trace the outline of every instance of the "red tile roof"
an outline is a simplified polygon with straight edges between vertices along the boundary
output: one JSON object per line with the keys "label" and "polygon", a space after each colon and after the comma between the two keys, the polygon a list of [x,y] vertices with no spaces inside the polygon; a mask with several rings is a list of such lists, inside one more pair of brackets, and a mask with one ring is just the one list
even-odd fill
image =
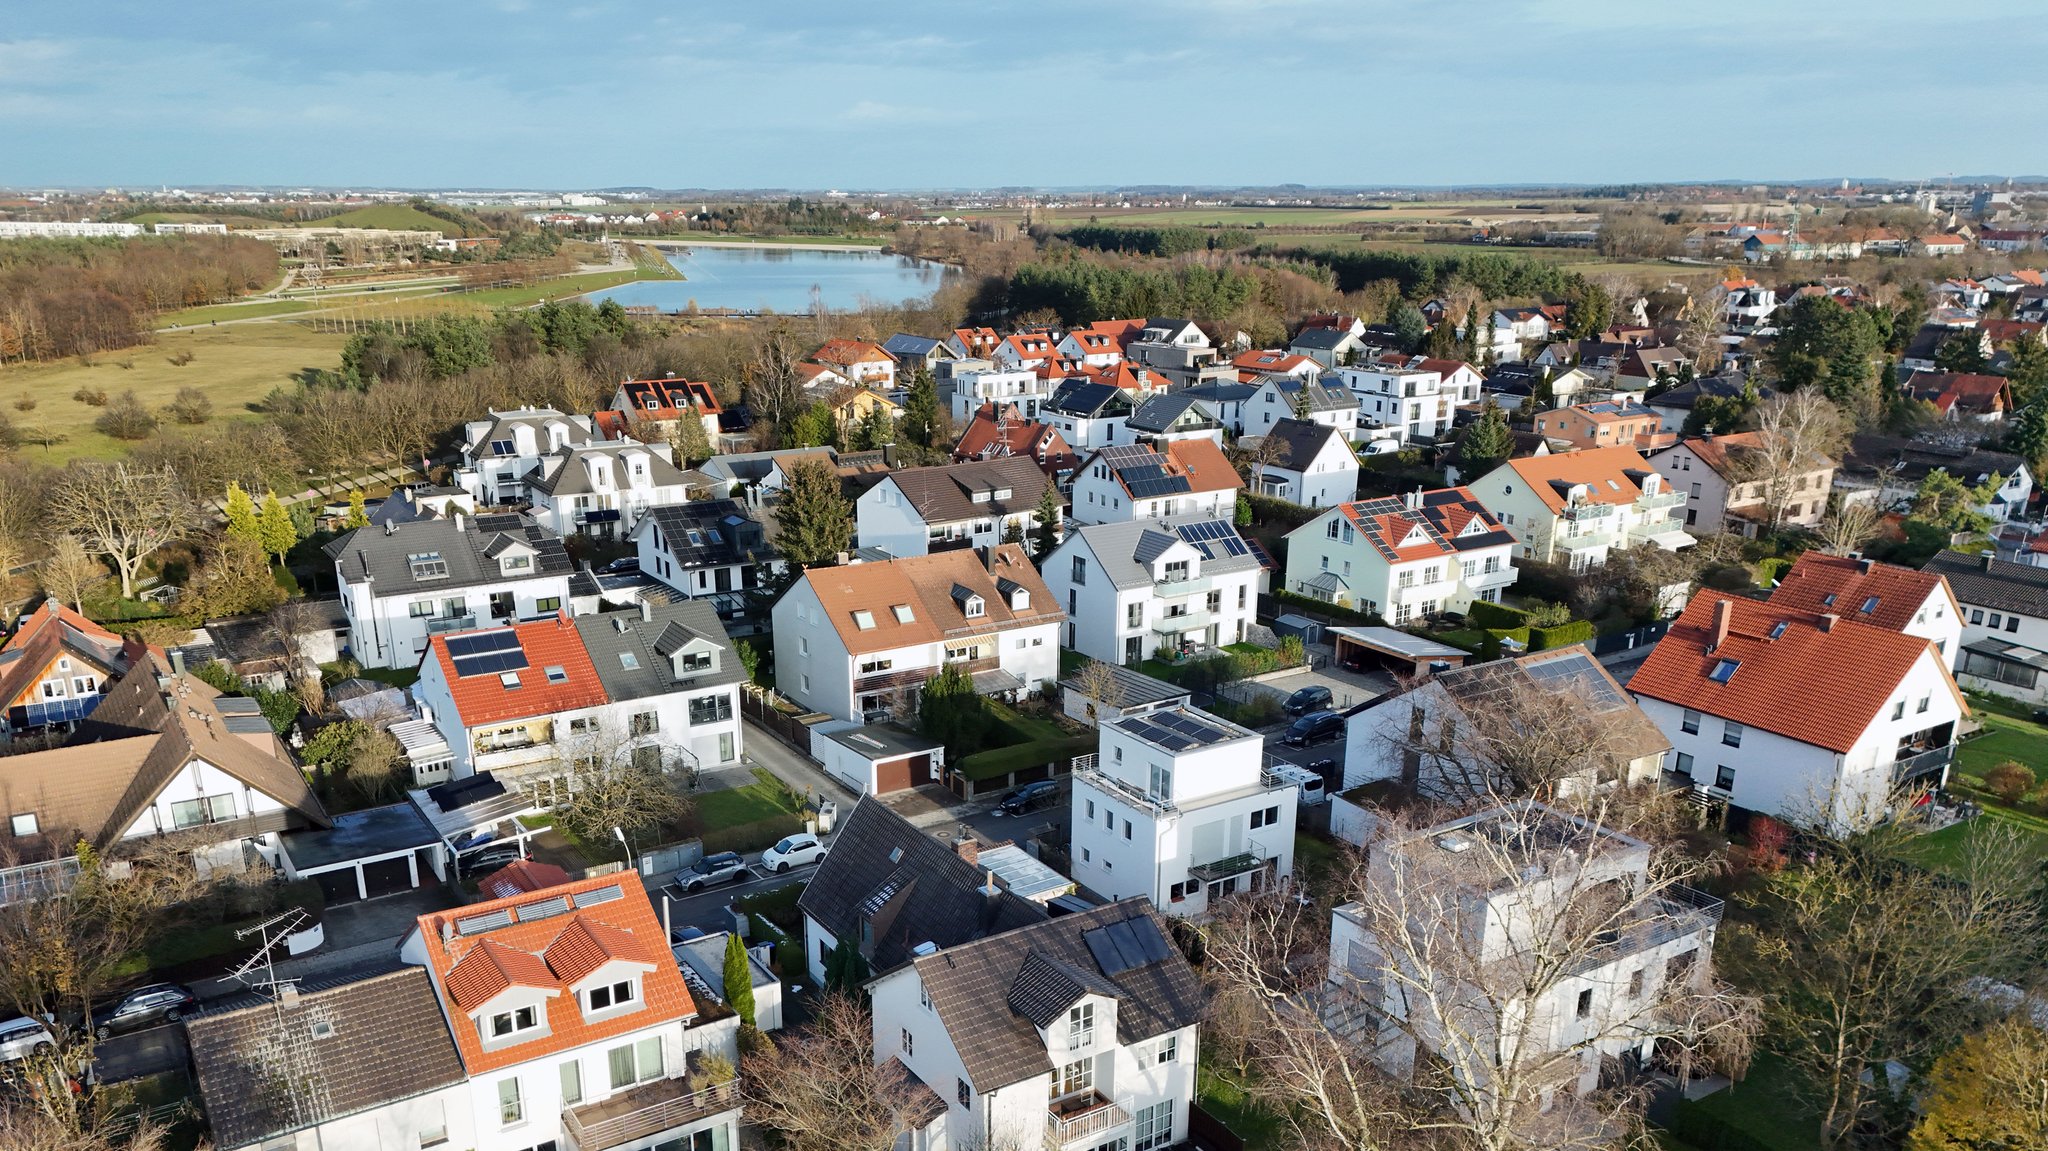
{"label": "red tile roof", "polygon": [[1011,335],[1004,342],[1014,357],[1021,362],[1027,363],[1049,359],[1057,355],[1057,342],[1047,332],[1035,331]]}
{"label": "red tile roof", "polygon": [[[600,706],[608,699],[574,623],[564,612],[545,619],[515,625],[508,629],[517,635],[527,665],[516,671],[517,686],[509,686],[498,671],[461,677],[447,648],[448,636],[433,636],[431,654],[446,682],[464,728]],[[553,683],[546,670],[559,667],[567,678]]]}
{"label": "red tile roof", "polygon": [[[1066,615],[1018,544],[995,546],[987,563],[976,549],[959,549],[885,561],[813,568],[802,574],[850,656],[998,633],[1014,628],[1062,622]],[[996,584],[999,578],[1019,583],[1030,596],[1027,607],[1013,611]],[[970,620],[952,593],[956,586],[981,595],[984,603],[982,615]],[[863,628],[855,612],[863,612],[871,626]],[[895,609],[900,605],[908,610],[901,616]]]}
{"label": "red tile roof", "polygon": [[811,357],[814,362],[836,366],[849,367],[857,364],[883,362],[893,365],[895,361],[881,347],[871,342],[860,340],[840,338],[826,341]]}
{"label": "red tile roof", "polygon": [[1171,441],[1165,448],[1169,472],[1186,475],[1192,491],[1197,493],[1223,490],[1240,489],[1244,486],[1242,479],[1217,445],[1206,437]]}
{"label": "red tile roof", "polygon": [[[1815,613],[1831,612],[1897,632],[1910,625],[1923,605],[1932,597],[1944,599],[1948,613],[1959,614],[1959,607],[1944,575],[1859,558],[1842,557],[1809,550],[1784,574],[1770,599],[1774,608]],[[1874,597],[1876,601],[1867,612],[1862,609]]]}
{"label": "red tile roof", "polygon": [[[1702,589],[1629,681],[1630,692],[1740,723],[1839,753],[1849,752],[1917,661],[1932,652],[1927,640],[1842,617],[1830,623],[1819,615]],[[1716,604],[1733,604],[1727,639],[1714,647]],[[1722,683],[1711,675],[1724,660],[1737,664]],[[1781,620],[1787,627],[1774,640],[1770,635]]]}
{"label": "red tile roof", "polygon": [[1915,371],[1905,382],[1904,389],[1916,399],[1932,403],[1937,410],[1945,414],[1958,410],[1970,415],[1986,415],[2002,413],[2009,407],[2007,400],[2007,382],[2004,377],[1982,374]]}
{"label": "red tile roof", "polygon": [[1243,353],[1232,360],[1233,365],[1241,370],[1259,374],[1294,374],[1305,369],[1312,373],[1320,371],[1320,366],[1309,357],[1274,350],[1262,350]]}
{"label": "red tile roof", "polygon": [[571,882],[567,872],[556,865],[532,860],[517,860],[489,874],[478,883],[479,889],[487,898],[500,899],[562,885]]}
{"label": "red tile roof", "polygon": [[1076,455],[1057,429],[1048,424],[1024,418],[1014,404],[1003,407],[999,422],[996,402],[987,400],[972,416],[951,454],[956,461],[991,458],[1007,454],[1031,458],[1049,472],[1072,469],[1076,462]]}
{"label": "red tile roof", "polygon": [[1001,338],[991,327],[954,329],[953,335],[969,356],[984,357],[1001,343]]}
{"label": "red tile roof", "polygon": [[1459,551],[1454,541],[1475,519],[1481,522],[1480,532],[1502,531],[1466,487],[1424,493],[1424,507],[1410,508],[1403,497],[1386,497],[1340,504],[1337,510],[1390,562],[1398,563],[1454,555]]}
{"label": "red tile roof", "polygon": [[1418,369],[1439,373],[1440,377],[1448,378],[1462,370],[1477,370],[1463,360],[1431,357],[1422,357],[1412,365]]}
{"label": "red tile roof", "polygon": [[[1616,446],[1589,449],[1547,456],[1514,458],[1506,463],[1552,511],[1562,511],[1569,503],[1565,493],[1554,486],[1554,481],[1570,485],[1586,485],[1586,502],[1622,505],[1633,504],[1642,494],[1637,478],[1627,473],[1654,473],[1655,469],[1632,447]],[[1667,491],[1670,487],[1667,479],[1662,485]]]}
{"label": "red tile roof", "polygon": [[[535,892],[429,914],[416,921],[419,937],[465,1068],[474,1075],[549,1056],[660,1024],[694,1017],[698,1010],[665,944],[665,934],[636,875],[626,874],[591,878]],[[548,1034],[485,1051],[470,1013],[514,985],[554,993],[544,1002]],[[641,983],[641,1009],[590,1021],[568,988],[614,958],[645,968]],[[479,931],[477,923],[501,916],[511,922]],[[528,907],[537,910],[534,919],[523,918]],[[568,902],[566,913],[555,901]]]}
{"label": "red tile roof", "polygon": [[[33,612],[18,621],[16,630],[0,649],[13,657],[0,670],[0,708],[27,702],[23,697],[36,687],[61,653],[77,655],[106,676],[120,676],[140,652],[139,645],[126,640],[56,600],[48,599]],[[160,647],[149,650],[164,658]]]}

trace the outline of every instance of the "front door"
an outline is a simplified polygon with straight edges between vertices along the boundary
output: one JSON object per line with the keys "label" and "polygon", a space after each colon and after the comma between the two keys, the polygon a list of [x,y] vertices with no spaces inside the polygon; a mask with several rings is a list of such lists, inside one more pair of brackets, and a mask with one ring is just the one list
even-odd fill
{"label": "front door", "polygon": [[1129,637],[1125,640],[1124,663],[1128,666],[1135,666],[1143,659],[1142,643],[1142,637]]}

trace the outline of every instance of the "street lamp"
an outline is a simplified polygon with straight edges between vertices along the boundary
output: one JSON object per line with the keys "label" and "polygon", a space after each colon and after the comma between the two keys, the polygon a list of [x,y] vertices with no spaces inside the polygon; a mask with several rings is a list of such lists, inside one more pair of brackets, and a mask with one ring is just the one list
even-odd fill
{"label": "street lamp", "polygon": [[615,825],[612,830],[615,837],[622,845],[626,854],[625,864],[629,870],[634,869],[633,853],[628,840],[621,826]]}

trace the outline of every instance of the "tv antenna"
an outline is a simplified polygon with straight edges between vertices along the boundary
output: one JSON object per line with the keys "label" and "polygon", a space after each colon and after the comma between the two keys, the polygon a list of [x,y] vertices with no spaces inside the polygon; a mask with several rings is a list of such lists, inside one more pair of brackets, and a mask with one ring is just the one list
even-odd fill
{"label": "tv antenna", "polygon": [[[285,988],[296,989],[296,979],[277,980],[274,969],[274,948],[311,918],[303,908],[294,907],[253,926],[235,931],[237,940],[260,935],[262,944],[255,953],[229,972],[228,976],[250,987],[264,990],[275,1003],[280,1002]],[[249,978],[260,965],[264,977],[258,981]]]}

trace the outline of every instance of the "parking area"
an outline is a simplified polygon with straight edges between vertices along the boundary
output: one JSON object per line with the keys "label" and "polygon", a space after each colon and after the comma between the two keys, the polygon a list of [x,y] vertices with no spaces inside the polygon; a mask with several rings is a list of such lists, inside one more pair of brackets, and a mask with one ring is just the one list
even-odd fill
{"label": "parking area", "polygon": [[1330,690],[1332,697],[1331,709],[1340,712],[1395,688],[1395,679],[1385,672],[1356,672],[1332,666],[1327,666],[1261,682],[1237,685],[1237,690],[1269,695],[1282,702],[1298,689],[1309,686],[1321,686]]}

